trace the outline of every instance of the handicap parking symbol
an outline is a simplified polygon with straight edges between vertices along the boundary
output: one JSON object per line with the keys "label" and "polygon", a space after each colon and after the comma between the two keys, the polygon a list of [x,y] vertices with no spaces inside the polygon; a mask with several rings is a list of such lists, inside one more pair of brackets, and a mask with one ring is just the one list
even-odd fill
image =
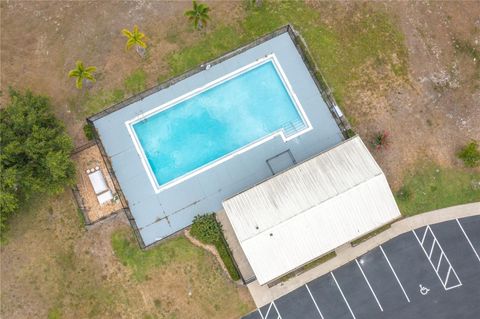
{"label": "handicap parking symbol", "polygon": [[430,290],[431,289],[429,289],[426,287],[422,286],[422,284],[419,285],[420,291],[420,292],[423,296],[427,295]]}

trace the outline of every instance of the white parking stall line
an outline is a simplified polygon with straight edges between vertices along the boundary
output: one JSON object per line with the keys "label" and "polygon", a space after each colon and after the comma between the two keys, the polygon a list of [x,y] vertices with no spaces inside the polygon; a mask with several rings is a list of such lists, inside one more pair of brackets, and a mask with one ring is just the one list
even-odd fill
{"label": "white parking stall line", "polygon": [[388,258],[381,245],[380,244],[380,249],[386,260],[400,287],[403,293],[406,298],[406,299],[410,304],[410,300],[406,292],[397,275]]}
{"label": "white parking stall line", "polygon": [[[445,290],[449,290],[461,286],[462,284],[456,272],[448,258],[448,257],[444,252],[432,229],[427,225],[425,232],[430,232],[433,238],[432,246],[430,250],[430,255],[425,248],[414,230],[412,231],[420,246],[424,252],[435,273],[439,279],[443,286]],[[448,269],[447,276],[445,280],[442,279],[439,273],[438,269],[440,269],[441,262],[436,268],[431,259],[432,253],[435,246],[437,245],[441,252],[440,259],[444,256],[449,268]],[[449,276],[450,278],[450,272],[453,272],[458,282],[457,285],[447,287]]]}
{"label": "white parking stall line", "polygon": [[374,291],[371,286],[371,285],[362,268],[360,264],[357,259],[355,259],[356,263],[362,274],[365,280],[373,295],[381,311],[383,312],[383,308],[380,303]]}
{"label": "white parking stall line", "polygon": [[264,318],[268,318],[269,313],[271,309],[273,302],[271,302],[268,308]]}
{"label": "white parking stall line", "polygon": [[346,298],[335,277],[333,273],[334,272],[330,272],[332,277],[334,280],[338,289],[340,292],[353,318],[356,319],[356,318]]}
{"label": "white parking stall line", "polygon": [[428,254],[428,258],[431,259],[433,251],[435,247],[435,239],[430,250],[430,253]]}
{"label": "white parking stall line", "polygon": [[480,259],[479,255],[473,245],[466,233],[463,227],[458,219],[456,219],[457,222],[459,226],[467,240],[472,249],[473,250],[475,255],[479,261],[480,263]]}
{"label": "white parking stall line", "polygon": [[305,286],[315,306],[321,318],[324,319],[323,315],[319,308],[319,307],[316,302],[316,301],[307,284],[305,284]]}
{"label": "white parking stall line", "polygon": [[282,319],[282,318],[278,309],[276,306],[276,305],[273,300],[272,303],[278,315],[277,319]]}
{"label": "white parking stall line", "polygon": [[426,237],[427,232],[427,228],[426,228],[423,235],[421,243],[423,246],[424,241]]}
{"label": "white parking stall line", "polygon": [[260,315],[262,319],[265,319],[259,308],[257,308],[257,310]]}
{"label": "white parking stall line", "polygon": [[440,256],[439,260],[437,264],[437,267],[434,269],[437,271],[439,270],[440,266],[444,253],[442,252]]}

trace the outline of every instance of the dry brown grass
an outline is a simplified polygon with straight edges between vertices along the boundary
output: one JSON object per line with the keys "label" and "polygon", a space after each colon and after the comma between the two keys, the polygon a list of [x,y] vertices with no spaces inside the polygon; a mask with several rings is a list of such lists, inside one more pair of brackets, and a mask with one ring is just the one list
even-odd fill
{"label": "dry brown grass", "polygon": [[[133,239],[127,219],[121,214],[100,222],[87,231],[83,227],[69,192],[60,196],[52,199],[34,200],[29,208],[13,219],[8,242],[1,247],[1,303],[0,317],[5,318],[202,318],[236,318],[252,309],[253,305],[247,290],[239,287],[230,281],[211,254],[193,245],[183,237],[176,237],[146,252],[151,255],[169,255],[159,266],[149,262],[150,256],[140,251]],[[136,268],[122,263],[123,259],[116,255],[112,247],[112,239],[114,235],[128,242],[130,255],[135,254],[137,263],[145,264],[142,269],[144,276],[140,281],[136,275]]]}
{"label": "dry brown grass", "polygon": [[[1,1],[1,104],[5,105],[7,87],[28,88],[51,97],[56,113],[66,124],[77,145],[86,142],[82,129],[85,115],[118,99],[118,89],[126,98],[125,78],[140,68],[146,73],[145,86],[150,86],[172,74],[178,67],[171,62],[188,48],[190,57],[200,49],[219,53],[237,43],[234,34],[247,31],[251,37],[261,31],[267,32],[286,22],[291,22],[303,30],[320,67],[325,67],[329,47],[324,34],[342,36],[331,54],[335,60],[331,67],[330,82],[343,84],[343,108],[362,137],[368,142],[373,132],[389,130],[391,138],[390,149],[374,154],[394,188],[400,187],[406,171],[418,162],[428,158],[449,168],[462,169],[454,154],[459,147],[472,138],[480,139],[480,86],[478,74],[479,61],[453,47],[454,39],[460,39],[478,49],[480,26],[480,6],[475,2],[445,2],[331,3],[308,1],[308,10],[294,10],[288,5],[277,5],[273,14],[260,11],[251,15],[242,2],[210,2],[212,22],[205,32],[194,32],[183,16],[183,11],[190,6],[190,2],[118,1],[86,1],[64,2],[42,1]],[[100,223],[86,234],[80,225],[72,198],[69,192],[54,199],[36,200],[12,221],[9,242],[1,247],[1,318],[45,318],[50,312],[51,318],[82,318],[86,317],[115,318],[193,317],[197,318],[232,317],[253,306],[245,289],[238,289],[222,277],[221,270],[210,255],[197,251],[189,262],[164,265],[148,273],[149,281],[139,282],[132,279],[132,269],[121,264],[112,252],[111,237],[115,231],[128,229],[128,224],[121,215]],[[404,35],[408,58],[408,81],[401,78],[380,59],[359,60],[352,71],[361,77],[345,82],[350,72],[343,69],[343,78],[336,78],[336,65],[345,65],[355,53],[363,57],[362,43],[342,44],[341,40],[366,35],[369,26],[356,25],[358,21],[372,21],[371,10],[383,10],[393,19]],[[99,68],[97,83],[85,93],[76,90],[73,82],[65,76],[78,58]],[[131,28],[135,23],[147,34],[149,46],[146,59],[142,60],[133,52],[125,52],[121,28]],[[207,272],[196,284],[200,294],[209,277],[220,286],[208,286],[205,299],[190,299],[184,295],[190,282],[188,267],[199,267]],[[220,305],[207,298],[220,298],[217,291],[224,292],[225,298]],[[202,43],[206,38],[215,41],[215,48],[209,43]],[[401,57],[393,55],[386,58],[394,60]]]}

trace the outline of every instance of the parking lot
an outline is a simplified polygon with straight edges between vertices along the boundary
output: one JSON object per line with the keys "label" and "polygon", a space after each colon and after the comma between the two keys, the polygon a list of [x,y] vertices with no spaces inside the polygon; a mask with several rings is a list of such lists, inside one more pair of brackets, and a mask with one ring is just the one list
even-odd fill
{"label": "parking lot", "polygon": [[312,281],[246,316],[242,319],[321,319],[402,318],[480,318],[480,216],[473,216],[420,228],[413,231],[400,235],[341,267]]}

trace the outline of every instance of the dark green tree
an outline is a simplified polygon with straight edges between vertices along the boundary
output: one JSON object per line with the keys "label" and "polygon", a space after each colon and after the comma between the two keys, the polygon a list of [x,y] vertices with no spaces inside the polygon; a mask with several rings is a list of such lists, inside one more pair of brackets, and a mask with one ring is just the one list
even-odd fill
{"label": "dark green tree", "polygon": [[0,110],[0,162],[1,166],[0,175],[0,226],[3,231],[9,216],[16,212],[21,203],[29,199],[34,193],[55,194],[62,192],[65,186],[74,184],[75,168],[70,156],[73,146],[71,139],[66,133],[64,125],[55,117],[51,110],[50,102],[46,97],[35,95],[28,91],[23,94],[11,89],[10,94],[11,99],[8,106]]}

